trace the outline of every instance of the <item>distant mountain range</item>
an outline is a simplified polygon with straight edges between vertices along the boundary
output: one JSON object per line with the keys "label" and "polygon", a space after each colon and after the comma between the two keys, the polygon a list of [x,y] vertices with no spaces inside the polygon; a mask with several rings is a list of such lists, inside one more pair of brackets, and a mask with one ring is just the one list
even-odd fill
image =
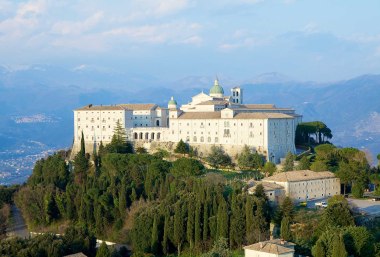
{"label": "distant mountain range", "polygon": [[[74,69],[67,69],[42,65],[36,66],[11,68],[0,66],[0,101],[2,105],[0,111],[0,151],[19,149],[26,142],[39,142],[48,149],[54,149],[70,147],[72,141],[73,127],[72,109],[91,103],[100,104],[150,102],[165,105],[170,97],[174,96],[180,104],[187,103],[194,94],[198,93],[203,89],[206,93],[212,85],[215,77],[207,77],[193,76],[174,81],[162,81],[152,77],[134,74],[125,74],[96,69],[89,67],[78,67]],[[280,107],[293,107],[299,113],[304,115],[304,121],[323,120],[333,131],[333,142],[341,146],[351,146],[367,149],[374,155],[380,152],[380,75],[365,75],[344,81],[328,83],[300,82],[278,73],[267,73],[248,79],[240,80],[219,76],[220,82],[225,90],[225,94],[229,94],[229,88],[239,85],[244,89],[244,102],[249,103],[273,103]]]}

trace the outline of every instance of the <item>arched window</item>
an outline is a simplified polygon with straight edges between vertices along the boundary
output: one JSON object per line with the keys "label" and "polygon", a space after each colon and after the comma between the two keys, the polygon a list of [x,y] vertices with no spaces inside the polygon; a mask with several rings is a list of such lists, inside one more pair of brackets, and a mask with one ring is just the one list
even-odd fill
{"label": "arched window", "polygon": [[143,138],[143,133],[141,131],[140,134],[139,139],[142,140]]}
{"label": "arched window", "polygon": [[155,134],[153,133],[151,133],[151,139],[154,140],[155,136]]}
{"label": "arched window", "polygon": [[200,139],[200,142],[204,142],[204,138],[203,135]]}
{"label": "arched window", "polygon": [[195,135],[193,138],[193,142],[197,142],[197,137]]}
{"label": "arched window", "polygon": [[239,92],[237,90],[236,95],[237,96],[239,96]]}
{"label": "arched window", "polygon": [[134,139],[137,140],[138,139],[138,135],[135,131],[134,135]]}
{"label": "arched window", "polygon": [[148,140],[149,138],[149,133],[145,133],[145,140]]}
{"label": "arched window", "polygon": [[160,125],[160,121],[158,120],[156,120],[156,126],[159,127]]}
{"label": "arched window", "polygon": [[160,140],[160,133],[157,133],[157,140]]}

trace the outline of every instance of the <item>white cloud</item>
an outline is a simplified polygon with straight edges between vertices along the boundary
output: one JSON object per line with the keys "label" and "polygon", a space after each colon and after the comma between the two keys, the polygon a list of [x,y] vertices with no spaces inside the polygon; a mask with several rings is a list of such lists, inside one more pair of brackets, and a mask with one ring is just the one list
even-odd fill
{"label": "white cloud", "polygon": [[251,47],[257,45],[259,45],[259,41],[254,38],[248,37],[234,43],[222,43],[219,47],[220,50],[224,51],[228,51],[233,50],[238,48],[242,48]]}
{"label": "white cloud", "polygon": [[180,42],[180,43],[194,45],[200,46],[202,44],[203,40],[200,36],[192,36],[190,37],[185,39]]}
{"label": "white cloud", "polygon": [[375,35],[371,35],[355,34],[356,35],[351,35],[347,37],[345,37],[346,40],[355,42],[360,43],[375,43],[380,42],[380,34]]}
{"label": "white cloud", "polygon": [[310,34],[319,32],[318,27],[318,26],[315,22],[311,22],[307,24],[306,24],[302,30],[302,32],[307,33],[305,34]]}
{"label": "white cloud", "polygon": [[40,14],[44,12],[46,8],[46,2],[43,0],[39,0],[37,1],[28,1],[30,2],[20,4],[20,5],[17,11],[17,16],[22,17],[29,16],[27,15],[32,15],[32,16]]}
{"label": "white cloud", "polygon": [[293,4],[297,1],[295,0],[284,0],[282,1],[286,4]]}
{"label": "white cloud", "polygon": [[114,37],[125,38],[136,42],[155,43],[190,43],[191,39],[194,42],[200,43],[200,38],[193,37],[194,33],[196,33],[201,27],[200,25],[195,23],[177,22],[173,22],[171,23],[166,23],[155,25],[132,26],[128,26],[119,28],[112,29],[103,33],[104,37]]}
{"label": "white cloud", "polygon": [[103,12],[97,12],[83,21],[74,22],[70,21],[61,21],[54,24],[53,24],[52,28],[52,32],[58,34],[64,35],[73,34],[80,34],[85,32],[93,28],[100,23],[104,16]]}
{"label": "white cloud", "polygon": [[114,18],[116,20],[126,22],[146,19],[147,18],[162,18],[166,16],[173,15],[192,6],[192,2],[188,0],[131,0],[129,6],[128,4],[128,9],[127,13],[122,16]]}

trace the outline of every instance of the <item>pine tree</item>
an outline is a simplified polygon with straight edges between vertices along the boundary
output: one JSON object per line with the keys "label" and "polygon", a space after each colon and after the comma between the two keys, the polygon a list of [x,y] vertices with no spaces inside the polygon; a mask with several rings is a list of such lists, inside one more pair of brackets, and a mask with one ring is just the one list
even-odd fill
{"label": "pine tree", "polygon": [[178,143],[174,151],[175,153],[179,153],[184,155],[188,153],[189,153],[189,147],[186,143],[182,141],[182,138]]}
{"label": "pine tree", "polygon": [[263,174],[264,173],[266,177],[271,176],[277,171],[277,168],[275,164],[271,162],[267,161],[269,162],[266,162],[262,170]]}
{"label": "pine tree", "polygon": [[343,239],[344,238],[340,235],[337,234],[334,236],[332,248],[332,253],[331,257],[346,257],[348,256]]}
{"label": "pine tree", "polygon": [[116,122],[114,129],[114,136],[113,140],[119,144],[124,144],[126,141],[126,132],[124,128],[122,126],[119,120],[119,118]]}
{"label": "pine tree", "polygon": [[298,166],[297,165],[297,170],[309,170],[310,168],[310,164],[311,166],[309,159],[308,160],[307,156],[303,156],[300,160]]}
{"label": "pine tree", "polygon": [[290,224],[289,217],[284,217],[281,222],[281,226],[280,233],[281,238],[287,241],[290,241],[292,237],[290,229]]}

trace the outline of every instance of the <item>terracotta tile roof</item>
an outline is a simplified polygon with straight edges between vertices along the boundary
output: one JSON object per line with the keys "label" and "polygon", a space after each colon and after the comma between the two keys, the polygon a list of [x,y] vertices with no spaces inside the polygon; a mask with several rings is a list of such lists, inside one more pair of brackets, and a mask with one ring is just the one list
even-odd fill
{"label": "terracotta tile roof", "polygon": [[[280,119],[285,118],[292,119],[293,117],[289,115],[280,113],[267,113],[255,112],[251,113],[236,113],[233,119]],[[221,114],[220,110],[215,112],[184,112],[180,117],[179,115],[179,119],[221,119]]]}
{"label": "terracotta tile roof", "polygon": [[88,257],[86,255],[81,252],[79,253],[68,255],[62,256],[65,257]]}
{"label": "terracotta tile roof", "polygon": [[179,119],[220,119],[221,117],[221,112],[219,111],[217,112],[186,112],[182,113],[179,117]]}
{"label": "terracotta tile roof", "polygon": [[284,245],[276,243],[274,243],[270,241],[263,241],[265,242],[261,242],[247,246],[244,247],[244,249],[250,250],[254,250],[256,251],[269,253],[281,255],[282,254],[293,252],[295,251],[292,247],[294,246],[284,244]]}
{"label": "terracotta tile roof", "polygon": [[254,192],[257,186],[257,185],[262,184],[264,188],[264,191],[272,191],[278,189],[284,189],[283,186],[274,183],[262,181],[256,181],[252,184],[254,185],[247,190],[250,192]]}
{"label": "terracotta tile roof", "polygon": [[202,102],[197,105],[222,105],[229,104],[229,101],[223,100],[210,100],[208,101]]}
{"label": "terracotta tile roof", "polygon": [[92,110],[96,111],[101,110],[155,110],[159,106],[155,104],[128,104],[108,105],[94,105],[90,104],[80,108],[76,109],[76,111],[87,110]]}
{"label": "terracotta tile roof", "polygon": [[158,107],[157,105],[152,103],[147,103],[149,104],[119,104],[119,106],[121,106],[127,109],[132,110],[154,110]]}
{"label": "terracotta tile roof", "polygon": [[278,182],[286,182],[299,181],[314,180],[328,178],[335,178],[335,177],[334,173],[327,171],[320,172],[316,172],[309,170],[302,170],[298,171],[295,171],[281,172],[274,175],[270,177],[264,178],[263,181],[267,181],[267,182],[271,181]]}
{"label": "terracotta tile roof", "polygon": [[75,111],[85,111],[91,110],[91,111],[108,110],[125,110],[125,108],[121,106],[117,105],[95,105],[97,106],[91,105],[86,105],[86,106],[75,109]]}
{"label": "terracotta tile roof", "polygon": [[258,112],[254,112],[248,113],[240,112],[242,113],[237,113],[234,117],[234,119],[284,119],[282,118],[292,119],[293,117],[289,115],[281,113],[272,113]]}
{"label": "terracotta tile roof", "polygon": [[241,106],[242,108],[257,109],[274,109],[277,107],[273,104],[242,104]]}

